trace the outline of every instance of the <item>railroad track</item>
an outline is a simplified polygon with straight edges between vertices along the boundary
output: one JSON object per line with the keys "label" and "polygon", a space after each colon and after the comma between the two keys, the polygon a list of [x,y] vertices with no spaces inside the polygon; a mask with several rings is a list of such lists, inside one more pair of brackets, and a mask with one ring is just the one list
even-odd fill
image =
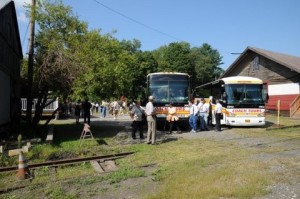
{"label": "railroad track", "polygon": [[[134,153],[135,152],[126,152],[124,153],[120,153],[107,155],[95,156],[80,158],[62,159],[64,160],[49,161],[41,163],[36,163],[28,165],[27,165],[29,169],[33,169],[48,166],[53,167],[57,167],[57,166],[74,164],[89,161],[102,161],[113,160],[125,157]],[[0,169],[0,173],[5,172],[14,171],[18,170],[18,166],[13,166],[9,167],[1,167]]]}

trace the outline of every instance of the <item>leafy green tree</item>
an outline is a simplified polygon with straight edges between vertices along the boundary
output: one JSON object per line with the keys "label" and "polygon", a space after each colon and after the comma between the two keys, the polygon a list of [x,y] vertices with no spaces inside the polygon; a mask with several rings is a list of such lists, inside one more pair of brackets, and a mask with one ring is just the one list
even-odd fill
{"label": "leafy green tree", "polygon": [[88,98],[94,101],[99,101],[102,99],[118,98],[123,95],[130,96],[131,88],[132,83],[136,77],[135,73],[137,64],[137,60],[135,55],[139,50],[140,43],[136,39],[132,42],[128,41],[124,41],[120,42],[109,34],[105,35],[101,35],[99,31],[95,30],[85,35],[85,41],[81,47],[81,52],[85,52],[79,56],[84,69],[79,78],[75,80],[72,90],[73,90],[72,98]]}
{"label": "leafy green tree", "polygon": [[217,50],[213,49],[209,44],[205,43],[200,47],[195,47],[191,49],[192,58],[194,62],[194,69],[195,73],[193,77],[193,87],[195,87],[212,81],[220,77],[221,73],[223,72],[222,68],[218,67],[223,63],[221,62],[222,58]]}
{"label": "leafy green tree", "polygon": [[137,63],[132,69],[133,80],[131,84],[131,88],[130,91],[131,95],[129,97],[132,99],[141,99],[139,100],[145,99],[146,89],[147,85],[146,84],[146,78],[149,73],[152,73],[157,71],[158,64],[151,52],[147,51],[143,52],[140,52],[136,53]]}
{"label": "leafy green tree", "polygon": [[193,63],[191,57],[190,45],[188,43],[184,42],[179,42],[181,43],[171,43],[167,46],[163,46],[153,52],[154,57],[156,58],[159,65],[158,66],[158,71],[165,72],[180,72],[189,73],[189,74],[193,73]]}
{"label": "leafy green tree", "polygon": [[49,97],[49,93],[51,93],[51,97],[54,101],[59,96],[63,97],[68,95],[73,82],[77,77],[81,70],[81,65],[74,53],[76,52],[82,42],[82,37],[87,31],[87,24],[78,20],[78,18],[72,14],[71,8],[63,5],[61,1],[38,1],[35,17],[36,22],[39,28],[35,37],[35,45],[34,80],[34,96],[38,97],[38,101],[36,105],[35,114],[31,124],[34,129],[40,120],[43,108],[50,103],[46,101]]}

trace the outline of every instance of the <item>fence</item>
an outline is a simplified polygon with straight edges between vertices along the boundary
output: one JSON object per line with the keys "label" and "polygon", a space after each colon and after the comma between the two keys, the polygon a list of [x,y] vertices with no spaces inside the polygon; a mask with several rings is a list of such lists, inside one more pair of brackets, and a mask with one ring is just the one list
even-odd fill
{"label": "fence", "polygon": [[[42,110],[45,112],[53,112],[57,109],[59,105],[58,103],[58,99],[55,100],[55,101],[51,103]],[[26,111],[27,109],[27,99],[25,98],[21,98],[21,109],[22,111]],[[37,99],[33,99],[32,110],[34,111],[38,100]],[[52,101],[52,99],[48,99],[46,104],[51,101]]]}

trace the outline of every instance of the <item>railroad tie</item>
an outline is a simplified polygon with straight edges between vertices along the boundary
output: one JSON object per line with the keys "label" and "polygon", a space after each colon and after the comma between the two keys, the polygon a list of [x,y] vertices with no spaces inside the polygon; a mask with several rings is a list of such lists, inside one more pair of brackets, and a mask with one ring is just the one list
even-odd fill
{"label": "railroad tie", "polygon": [[96,172],[101,173],[105,172],[101,165],[97,162],[99,161],[93,160],[91,160],[90,163]]}

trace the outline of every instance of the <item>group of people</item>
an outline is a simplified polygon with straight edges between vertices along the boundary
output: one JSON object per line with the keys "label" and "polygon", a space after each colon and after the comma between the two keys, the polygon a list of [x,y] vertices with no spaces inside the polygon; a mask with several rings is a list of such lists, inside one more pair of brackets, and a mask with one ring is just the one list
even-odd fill
{"label": "group of people", "polygon": [[92,104],[88,101],[88,99],[85,100],[85,101],[81,103],[81,102],[82,101],[78,100],[75,106],[75,119],[77,124],[79,124],[79,119],[81,114],[82,114],[84,119],[84,123],[86,123],[90,124],[90,120]]}
{"label": "group of people", "polygon": [[[207,104],[204,98],[201,98],[200,101],[194,99],[194,103],[190,102],[190,112],[189,123],[192,129],[190,132],[195,133],[199,131],[205,131],[209,130],[208,127],[212,125],[212,98],[209,98],[209,102]],[[216,100],[215,111],[216,127],[215,131],[221,131],[221,123],[220,123],[222,116],[222,106],[219,101],[220,100]],[[198,128],[198,124],[200,124],[200,128]]]}
{"label": "group of people", "polygon": [[84,121],[84,123],[90,123],[90,118],[93,113],[94,107],[95,109],[97,114],[99,111],[99,115],[101,118],[105,118],[107,113],[107,109],[109,105],[109,103],[103,100],[100,106],[99,103],[92,103],[87,99],[84,100],[86,101],[81,102],[79,99],[75,105],[74,112],[75,119],[77,124],[79,124],[79,120],[81,116],[83,117]]}
{"label": "group of people", "polygon": [[[133,121],[132,124],[132,138],[136,140],[136,132],[139,131],[139,137],[142,141],[144,139],[143,130],[143,116],[146,118],[148,130],[147,131],[147,144],[155,144],[156,136],[156,116],[155,109],[153,104],[154,98],[153,96],[149,96],[148,101],[145,108],[141,108],[141,102],[137,101],[131,105],[129,109],[129,113]],[[212,101],[211,97],[208,103],[206,103],[205,99],[201,98],[200,101],[194,99],[194,103],[190,103],[190,112],[189,123],[191,127],[191,132],[195,133],[199,131],[206,131],[211,124],[212,116]],[[84,123],[90,123],[90,120],[92,104],[86,99],[82,104],[79,100],[76,104],[75,109],[75,113],[76,123],[79,123],[79,118],[82,113],[84,119]],[[171,134],[174,128],[176,128],[178,133],[181,133],[178,123],[179,119],[176,113],[176,107],[171,103],[168,109],[168,114],[165,121],[169,123],[169,130],[166,134]],[[116,120],[119,114],[120,108],[122,105],[119,101],[114,101],[110,103],[103,101],[101,105],[100,117],[105,117],[107,108],[111,108],[112,114]],[[216,100],[215,110],[216,126],[216,131],[221,131],[221,127],[220,122],[222,115],[222,106],[218,100]]]}
{"label": "group of people", "polygon": [[136,140],[136,131],[139,130],[140,139],[142,140],[144,139],[143,132],[143,115],[145,115],[147,123],[148,130],[147,133],[147,139],[146,143],[149,144],[155,144],[156,136],[156,116],[154,107],[153,102],[154,98],[153,96],[149,96],[148,100],[149,100],[144,110],[141,106],[140,107],[141,103],[140,101],[136,101],[132,106],[130,109],[130,115],[133,120],[132,127],[132,138]]}
{"label": "group of people", "polygon": [[[133,120],[132,127],[132,138],[136,140],[136,131],[139,129],[140,139],[144,139],[143,132],[143,119],[142,117],[145,113],[148,128],[147,133],[147,139],[146,144],[154,144],[156,137],[156,115],[153,103],[154,98],[153,96],[149,96],[147,105],[144,110],[140,105],[140,101],[136,101],[133,105],[130,110],[130,115]],[[189,123],[192,129],[191,132],[194,133],[201,131],[205,131],[209,130],[208,127],[212,125],[212,98],[210,98],[208,103],[206,103],[205,99],[201,97],[200,101],[196,100],[192,103],[190,103],[190,112]],[[176,113],[176,107],[173,107],[173,104],[171,103],[168,109],[168,114],[166,118],[167,122],[169,122],[169,130],[166,134],[171,134],[173,129],[176,128],[178,133],[181,133],[181,131],[178,124],[177,124],[179,119]],[[221,129],[222,109],[223,108],[219,100],[216,100],[215,109],[214,113],[216,122],[215,131],[221,131]],[[199,123],[199,128],[197,127]]]}

